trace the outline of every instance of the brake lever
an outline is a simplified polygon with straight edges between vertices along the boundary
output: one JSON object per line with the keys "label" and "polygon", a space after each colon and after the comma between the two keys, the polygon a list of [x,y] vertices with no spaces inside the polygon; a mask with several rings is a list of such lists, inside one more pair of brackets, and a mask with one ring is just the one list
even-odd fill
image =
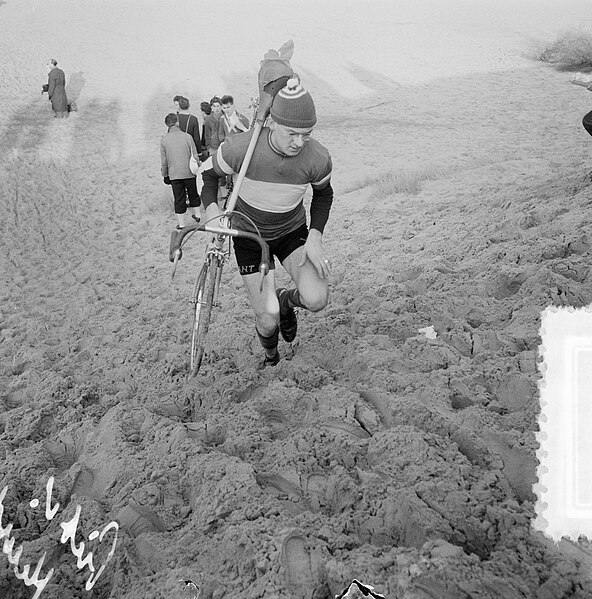
{"label": "brake lever", "polygon": [[171,280],[173,280],[175,276],[178,262],[182,257],[182,251],[180,248],[175,251],[173,261],[173,269],[171,277]]}
{"label": "brake lever", "polygon": [[262,294],[265,277],[269,272],[269,267],[267,263],[261,263],[259,267],[260,275],[260,284],[259,288],[260,292]]}
{"label": "brake lever", "polygon": [[171,235],[169,250],[169,261],[174,262],[176,254],[180,253],[177,260],[182,257],[181,245],[181,241],[183,237],[183,232],[180,230],[172,230]]}

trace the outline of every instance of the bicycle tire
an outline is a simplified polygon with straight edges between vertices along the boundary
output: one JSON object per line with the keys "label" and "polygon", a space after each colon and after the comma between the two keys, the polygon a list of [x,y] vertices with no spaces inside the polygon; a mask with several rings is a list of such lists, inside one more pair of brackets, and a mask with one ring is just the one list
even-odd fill
{"label": "bicycle tire", "polygon": [[196,287],[191,346],[190,363],[190,377],[195,376],[199,371],[202,361],[205,349],[205,343],[207,334],[209,327],[218,272],[221,267],[218,258],[213,257],[210,262],[205,263],[200,273]]}

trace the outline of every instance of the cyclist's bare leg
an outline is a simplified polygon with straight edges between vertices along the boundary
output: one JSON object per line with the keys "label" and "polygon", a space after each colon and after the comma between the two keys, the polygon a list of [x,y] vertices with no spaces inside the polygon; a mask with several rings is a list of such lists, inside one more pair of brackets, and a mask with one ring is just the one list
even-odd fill
{"label": "cyclist's bare leg", "polygon": [[275,273],[272,269],[265,278],[262,291],[260,288],[260,273],[255,273],[241,276],[244,285],[247,291],[251,305],[256,317],[256,328],[267,357],[270,358],[277,355],[277,335],[279,320],[279,304],[276,296],[275,287]]}
{"label": "cyclist's bare leg", "polygon": [[282,263],[294,282],[298,291],[299,300],[292,301],[293,305],[289,307],[302,307],[312,312],[316,312],[326,307],[329,297],[329,289],[327,279],[321,277],[312,263],[308,260],[301,266],[302,255],[303,247],[301,246],[292,252]]}
{"label": "cyclist's bare leg", "polygon": [[[275,286],[275,274],[273,270],[264,278],[263,290],[260,292],[260,274],[256,273],[241,276],[247,290],[250,302],[256,317],[256,326],[262,344],[265,349],[267,358],[277,355],[277,336],[280,319],[279,306]],[[297,306],[316,312],[324,308],[328,302],[329,292],[327,279],[322,278],[309,260],[300,266],[303,248],[299,247],[284,260],[283,265],[292,278],[297,288],[289,291],[290,308]]]}

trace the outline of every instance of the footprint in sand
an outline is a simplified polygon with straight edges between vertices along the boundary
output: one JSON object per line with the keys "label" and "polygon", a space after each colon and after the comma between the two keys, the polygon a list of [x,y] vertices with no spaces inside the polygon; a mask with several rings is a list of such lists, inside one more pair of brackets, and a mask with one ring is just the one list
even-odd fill
{"label": "footprint in sand", "polygon": [[267,385],[257,384],[252,384],[240,393],[238,395],[235,399],[236,403],[243,403],[249,401],[256,401],[260,400],[264,398],[267,391]]}
{"label": "footprint in sand", "polygon": [[28,397],[25,389],[18,389],[10,393],[7,393],[2,399],[2,405],[6,412],[7,411],[23,406],[27,401]]}
{"label": "footprint in sand", "polygon": [[301,475],[299,479],[299,484],[293,483],[280,474],[275,473],[273,474],[260,474],[256,476],[257,483],[265,493],[272,495],[286,502],[286,508],[292,513],[296,514],[308,510],[317,512],[321,509],[321,505],[325,505],[327,502],[326,496],[328,481],[326,476],[321,473],[315,473],[307,475]]}
{"label": "footprint in sand", "polygon": [[301,487],[308,498],[307,502],[308,506],[311,511],[318,511],[327,504],[327,499],[326,495],[327,491],[328,481],[327,477],[323,474],[319,473],[315,473],[301,477]]}
{"label": "footprint in sand", "polygon": [[256,479],[261,488],[266,492],[277,496],[284,497],[294,502],[299,502],[302,498],[302,489],[280,474],[267,474],[263,475],[257,475]]}
{"label": "footprint in sand", "polygon": [[73,432],[62,433],[58,439],[43,441],[43,447],[52,459],[56,468],[61,470],[65,470],[69,468],[78,461],[83,452],[85,440],[91,433],[93,427],[85,427]]}
{"label": "footprint in sand", "polygon": [[73,484],[72,493],[81,496],[98,498],[101,494],[101,490],[96,489],[94,472],[85,466],[83,466],[78,474],[77,474]]}
{"label": "footprint in sand", "polygon": [[320,497],[324,497],[327,489],[327,478],[324,474],[318,473],[314,473],[309,475],[301,477],[301,485],[305,492],[316,495]]}
{"label": "footprint in sand", "polygon": [[60,470],[65,470],[69,468],[78,460],[82,450],[82,441],[71,435],[61,440],[47,441],[43,443],[44,448],[52,459],[56,468]]}
{"label": "footprint in sand", "polygon": [[112,482],[112,474],[108,466],[103,465],[96,467],[90,467],[81,461],[80,466],[74,466],[79,469],[73,483],[71,493],[79,496],[83,496],[99,500],[104,497],[105,492]]}
{"label": "footprint in sand", "polygon": [[270,430],[271,437],[274,439],[279,439],[281,440],[287,438],[294,430],[294,425],[290,421],[290,420],[284,413],[279,410],[272,410],[274,409],[265,411],[264,417]]}
{"label": "footprint in sand", "polygon": [[269,474],[265,475],[257,475],[256,480],[262,490],[267,494],[274,496],[283,506],[285,510],[294,515],[304,512],[308,509],[308,502],[306,502],[301,488],[284,477],[278,474]]}
{"label": "footprint in sand", "polygon": [[148,508],[131,502],[130,504],[120,509],[116,516],[116,518],[121,528],[126,530],[134,537],[150,532],[164,532],[167,528],[156,513]]}
{"label": "footprint in sand", "polygon": [[393,419],[392,412],[388,404],[388,400],[383,393],[380,393],[372,389],[359,391],[359,395],[364,400],[373,408],[377,411],[380,417],[382,424],[387,428],[391,427],[393,423]]}
{"label": "footprint in sand", "polygon": [[281,555],[285,578],[285,582],[293,597],[300,599],[310,599],[313,595],[316,584],[316,576],[319,565],[318,561],[308,548],[305,537],[297,532],[291,532],[283,541],[282,546]]}
{"label": "footprint in sand", "polygon": [[324,428],[329,430],[334,433],[365,439],[370,437],[371,435],[359,425],[355,425],[338,419],[329,419],[321,423]]}

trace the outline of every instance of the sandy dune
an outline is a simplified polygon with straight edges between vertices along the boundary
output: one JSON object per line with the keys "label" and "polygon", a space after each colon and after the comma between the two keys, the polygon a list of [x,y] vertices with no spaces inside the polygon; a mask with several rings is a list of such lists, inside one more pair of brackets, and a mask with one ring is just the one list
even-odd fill
{"label": "sandy dune", "polygon": [[[31,566],[46,552],[42,574],[55,568],[42,598],[150,599],[183,597],[179,578],[197,581],[203,598],[331,598],[357,577],[391,599],[592,598],[592,549],[586,539],[555,545],[533,529],[538,398],[536,365],[540,311],[549,305],[584,306],[592,302],[591,256],[592,141],[579,123],[592,104],[592,94],[568,84],[568,77],[528,58],[533,47],[567,28],[592,25],[588,2],[437,2],[228,2],[213,16],[212,3],[69,0],[10,0],[0,3],[0,307],[0,487],[8,486],[1,525],[14,524],[13,535]],[[187,382],[191,287],[203,250],[203,240],[188,247],[173,284],[166,251],[174,221],[170,191],[160,178],[158,145],[172,97],[181,92],[197,104],[215,94],[233,93],[239,110],[247,112],[262,54],[294,38],[294,66],[318,103],[317,137],[333,154],[336,200],[324,240],[335,266],[331,305],[318,315],[301,314],[299,338],[275,369],[259,370],[260,351],[238,273],[228,267],[201,376]],[[60,543],[61,524],[74,516],[81,505],[77,543],[84,539],[98,566],[106,560],[112,533],[101,544],[89,535],[114,520],[121,526],[116,552],[91,591],[85,590],[89,569],[78,569],[70,547]],[[58,58],[80,111],[58,122],[40,90],[48,57]],[[15,575],[5,553],[0,554],[0,598],[19,599],[34,595]],[[47,480],[52,477],[60,516],[50,520],[43,514]],[[431,325],[438,335],[432,340],[418,330]]]}

